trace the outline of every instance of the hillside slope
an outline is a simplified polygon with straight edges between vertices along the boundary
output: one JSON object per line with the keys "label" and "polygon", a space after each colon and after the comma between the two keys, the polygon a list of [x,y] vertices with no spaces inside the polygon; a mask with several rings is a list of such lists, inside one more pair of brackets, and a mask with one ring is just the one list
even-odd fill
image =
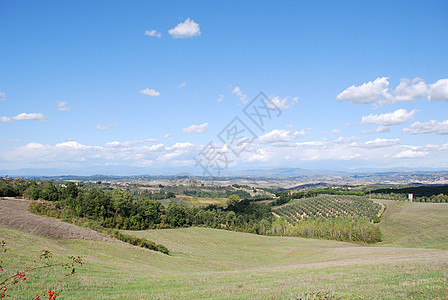
{"label": "hillside slope", "polygon": [[375,200],[378,202],[385,204],[387,208],[383,216],[383,219],[379,225],[383,235],[383,244],[389,246],[412,247],[437,248],[448,249],[448,203],[435,203],[403,202],[388,200]]}

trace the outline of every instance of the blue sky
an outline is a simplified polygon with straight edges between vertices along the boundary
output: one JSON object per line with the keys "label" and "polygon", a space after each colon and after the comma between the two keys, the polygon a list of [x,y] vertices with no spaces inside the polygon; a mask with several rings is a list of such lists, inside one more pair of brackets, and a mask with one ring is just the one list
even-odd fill
{"label": "blue sky", "polygon": [[[0,0],[0,170],[15,170],[25,168],[55,168],[67,173],[112,173],[126,167],[129,172],[154,174],[186,171],[200,174],[206,170],[215,174],[240,169],[290,167],[317,169],[393,168],[446,169],[448,164],[448,4],[444,1],[198,1],[20,1]],[[267,120],[263,130],[256,127],[242,111],[260,91],[269,97],[269,107],[277,109],[280,115]],[[256,135],[248,139],[240,138],[241,152],[233,153],[229,144],[219,139],[219,135],[236,116]],[[228,157],[223,166],[203,155],[208,144],[219,157]],[[198,158],[207,160],[205,169],[197,165]]]}

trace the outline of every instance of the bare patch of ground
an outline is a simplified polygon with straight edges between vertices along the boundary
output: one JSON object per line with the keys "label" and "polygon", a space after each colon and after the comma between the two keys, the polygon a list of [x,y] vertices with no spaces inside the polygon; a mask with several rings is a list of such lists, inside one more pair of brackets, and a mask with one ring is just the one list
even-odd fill
{"label": "bare patch of ground", "polygon": [[57,239],[81,239],[99,241],[117,241],[107,235],[90,229],[81,227],[54,219],[35,215],[28,211],[27,208],[31,201],[22,199],[6,198],[0,198],[0,227],[4,227],[29,233]]}

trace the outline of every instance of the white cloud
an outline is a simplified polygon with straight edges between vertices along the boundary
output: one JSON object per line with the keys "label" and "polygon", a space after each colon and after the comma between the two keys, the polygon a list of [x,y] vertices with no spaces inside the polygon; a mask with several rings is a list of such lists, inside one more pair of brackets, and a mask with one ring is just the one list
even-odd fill
{"label": "white cloud", "polygon": [[402,151],[394,156],[392,157],[397,158],[417,158],[421,157],[426,156],[430,153],[429,152],[423,151],[417,151],[410,149],[408,150],[406,150]]}
{"label": "white cloud", "polygon": [[57,110],[62,111],[67,111],[71,109],[65,105],[67,105],[67,102],[65,101],[57,101]]}
{"label": "white cloud", "polygon": [[153,89],[146,88],[146,89],[140,91],[140,95],[141,94],[147,95],[152,97],[156,97],[160,95],[160,92],[157,91]]}
{"label": "white cloud", "polygon": [[66,142],[62,142],[55,145],[55,147],[59,147],[75,149],[85,149],[89,148],[88,146],[81,144],[75,141],[68,141]]}
{"label": "white cloud", "polygon": [[167,139],[171,138],[171,134],[169,133],[168,133],[164,135],[163,138],[163,139]]}
{"label": "white cloud", "polygon": [[142,144],[148,142],[154,142],[158,141],[155,139],[146,139],[144,140],[140,140],[121,142],[115,141],[106,143],[104,146],[104,147],[109,148],[126,148],[137,145]]}
{"label": "white cloud", "polygon": [[4,92],[0,92],[0,101],[5,101],[6,100],[5,97],[6,97]]}
{"label": "white cloud", "polygon": [[42,121],[46,121],[50,119],[41,113],[21,113],[14,117],[11,118],[14,120],[25,120]]}
{"label": "white cloud", "polygon": [[161,37],[161,33],[160,33],[155,30],[146,30],[145,33],[145,35],[159,38]]}
{"label": "white cloud", "polygon": [[186,128],[183,128],[182,130],[183,132],[192,133],[198,133],[206,131],[209,127],[209,124],[207,123],[203,123],[205,124],[197,125],[192,125]]}
{"label": "white cloud", "polygon": [[182,88],[186,86],[188,84],[185,82],[183,82],[179,84],[178,87],[178,88]]}
{"label": "white cloud", "polygon": [[248,102],[247,97],[247,95],[243,94],[243,93],[240,87],[239,86],[235,86],[231,93],[237,96],[240,100],[241,101],[240,104],[246,104]]}
{"label": "white cloud", "polygon": [[21,113],[13,117],[1,116],[0,117],[0,121],[3,122],[11,122],[14,120],[19,121],[23,120],[40,121],[46,121],[50,119],[41,113]]}
{"label": "white cloud", "polygon": [[414,123],[410,126],[408,128],[404,128],[403,131],[404,133],[413,134],[424,134],[431,133],[440,134],[445,135],[443,134],[448,134],[448,120],[443,121],[431,120],[430,121],[422,123],[418,121]]}
{"label": "white cloud", "polygon": [[369,141],[359,144],[354,144],[359,147],[371,148],[388,147],[400,144],[401,143],[400,139],[385,139],[377,138],[377,139]]}
{"label": "white cloud", "polygon": [[340,137],[332,141],[333,143],[340,144],[349,144],[354,142],[360,139],[360,138],[352,136],[353,137]]}
{"label": "white cloud", "polygon": [[347,101],[358,104],[367,104],[372,103],[378,101],[382,99],[391,97],[388,91],[389,82],[387,77],[378,77],[374,82],[370,81],[359,86],[352,85],[337,96],[337,101]]}
{"label": "white cloud", "polygon": [[423,80],[423,79],[417,77],[411,81],[411,80],[404,78],[400,79],[400,84],[395,88],[394,92],[395,96],[392,102],[413,101],[420,98],[424,98],[427,94],[428,90],[427,86]]}
{"label": "white cloud", "polygon": [[217,98],[217,102],[220,102],[224,100],[224,95],[220,94],[218,100]]}
{"label": "white cloud", "polygon": [[167,31],[174,38],[188,38],[198,36],[201,34],[200,27],[199,25],[189,18],[188,18],[182,23],[177,24],[177,26]]}
{"label": "white cloud", "polygon": [[111,124],[100,124],[96,125],[96,129],[103,130],[109,130],[113,128],[118,127],[119,125],[115,123]]}
{"label": "white cloud", "polygon": [[359,86],[353,85],[342,92],[337,97],[338,101],[342,101],[346,100],[353,103],[359,103],[363,104],[374,103],[374,108],[399,102],[410,102],[418,99],[427,97],[429,101],[448,101],[448,78],[440,79],[435,84],[426,84],[424,80],[418,77],[417,77],[412,80],[405,78],[400,79],[400,83],[395,88],[391,94],[389,91],[389,77],[378,77],[374,82],[370,81]]}
{"label": "white cloud", "polygon": [[265,134],[259,137],[258,137],[257,141],[264,144],[275,143],[290,142],[296,139],[305,135],[306,133],[303,129],[300,131],[295,131],[293,132],[289,130],[285,130],[275,129]]}
{"label": "white cloud", "polygon": [[12,121],[13,120],[9,117],[5,116],[0,116],[0,122],[3,122],[8,123]]}
{"label": "white cloud", "polygon": [[414,116],[417,111],[413,110],[409,112],[405,109],[397,109],[396,111],[382,114],[371,114],[367,116],[362,116],[361,125],[370,124],[376,124],[380,125],[385,126],[397,125],[405,122]]}
{"label": "white cloud", "polygon": [[298,103],[299,98],[297,97],[293,97],[291,100],[289,96],[287,96],[282,99],[278,96],[274,96],[270,98],[272,104],[268,105],[272,108],[277,108],[281,110],[285,110]]}
{"label": "white cloud", "polygon": [[361,131],[360,133],[365,134],[378,133],[389,132],[391,127],[391,126],[380,125],[380,126],[374,128],[370,130]]}
{"label": "white cloud", "polygon": [[429,88],[428,99],[430,101],[448,101],[448,78],[444,78],[446,79],[441,79],[436,82],[437,83],[431,84],[430,83]]}

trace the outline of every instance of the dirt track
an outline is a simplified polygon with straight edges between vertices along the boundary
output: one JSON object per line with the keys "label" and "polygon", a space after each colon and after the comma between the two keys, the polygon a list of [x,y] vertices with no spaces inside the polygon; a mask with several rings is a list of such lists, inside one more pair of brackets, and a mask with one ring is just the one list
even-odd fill
{"label": "dirt track", "polygon": [[0,198],[0,226],[25,232],[57,239],[80,239],[100,241],[116,241],[108,236],[90,229],[81,227],[54,219],[44,217],[32,214],[27,209],[27,208],[31,201],[22,199],[4,198]]}

